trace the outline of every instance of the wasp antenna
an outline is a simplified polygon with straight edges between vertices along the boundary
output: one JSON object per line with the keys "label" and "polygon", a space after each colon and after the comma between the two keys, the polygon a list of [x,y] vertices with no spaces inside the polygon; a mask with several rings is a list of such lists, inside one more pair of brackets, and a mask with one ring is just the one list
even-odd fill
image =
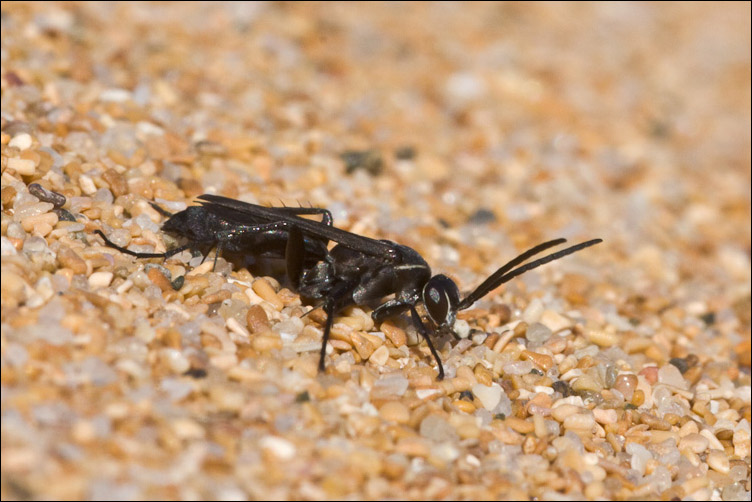
{"label": "wasp antenna", "polygon": [[518,267],[522,263],[533,256],[552,247],[567,241],[563,238],[546,242],[538,245],[523,253],[500,268],[488,278],[471,293],[460,302],[457,309],[462,310],[468,308],[476,301],[484,296],[489,292],[502,284],[523,273],[583,249],[602,242],[602,239],[595,239],[581,243],[551,254],[537,260]]}
{"label": "wasp antenna", "polygon": [[458,306],[458,310],[465,309],[484,296],[490,291],[500,285],[499,279],[512,269],[533,256],[562,243],[566,242],[565,238],[560,238],[539,244],[517,256],[501,267],[476,288],[476,289],[461,301]]}

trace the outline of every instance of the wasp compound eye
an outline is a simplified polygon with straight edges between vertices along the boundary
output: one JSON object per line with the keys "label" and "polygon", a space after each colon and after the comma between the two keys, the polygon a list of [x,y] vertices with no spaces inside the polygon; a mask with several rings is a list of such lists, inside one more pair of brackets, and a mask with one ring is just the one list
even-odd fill
{"label": "wasp compound eye", "polygon": [[433,322],[440,326],[452,327],[456,318],[457,306],[459,302],[459,291],[455,283],[447,276],[440,274],[431,278],[426,284],[423,291],[423,298],[426,309]]}

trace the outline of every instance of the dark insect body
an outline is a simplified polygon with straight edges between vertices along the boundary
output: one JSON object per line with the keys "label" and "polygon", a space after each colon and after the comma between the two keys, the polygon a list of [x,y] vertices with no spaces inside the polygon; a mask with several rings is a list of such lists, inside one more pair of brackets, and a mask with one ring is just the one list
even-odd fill
{"label": "dark insect body", "polygon": [[[188,249],[200,251],[205,257],[212,248],[216,248],[215,260],[223,252],[253,254],[257,256],[285,257],[289,240],[288,235],[290,224],[285,218],[300,215],[321,215],[323,220],[314,223],[324,226],[332,226],[332,215],[327,209],[287,207],[273,208],[275,212],[267,217],[260,215],[252,217],[241,215],[236,211],[223,206],[202,201],[202,205],[189,207],[182,211],[172,214],[153,204],[154,208],[168,218],[161,227],[164,232],[182,238],[187,243],[162,253],[145,253],[135,252],[117,245],[108,239],[101,230],[94,231],[104,239],[107,245],[127,254],[140,258],[167,258]],[[310,266],[327,254],[328,239],[307,235],[303,239],[304,255],[309,263],[300,263],[298,267]],[[264,209],[270,208],[246,204]]]}
{"label": "dark insect body", "polygon": [[[113,244],[101,232],[97,231],[109,246],[140,258],[167,257],[188,248],[203,249],[216,247],[218,255],[223,250],[257,254],[265,253],[286,260],[288,278],[301,296],[319,303],[327,315],[320,354],[319,371],[325,370],[326,348],[335,314],[352,305],[377,305],[371,314],[376,323],[409,311],[413,323],[426,341],[438,367],[438,379],[444,378],[443,365],[426,326],[416,307],[423,304],[431,322],[439,333],[451,332],[458,312],[469,307],[492,290],[527,271],[599,243],[602,239],[593,239],[564,249],[527,263],[532,257],[563,243],[566,239],[558,239],[542,243],[521,254],[497,270],[473,291],[462,299],[455,283],[444,274],[432,275],[430,267],[414,249],[391,241],[372,239],[335,228],[328,210],[315,208],[269,208],[206,193],[198,198],[202,204],[171,215],[162,228],[188,239],[188,244],[164,253],[136,253]],[[321,222],[299,217],[305,214],[323,215]],[[330,250],[326,250],[329,240],[338,243]],[[395,295],[383,303],[384,297]]]}

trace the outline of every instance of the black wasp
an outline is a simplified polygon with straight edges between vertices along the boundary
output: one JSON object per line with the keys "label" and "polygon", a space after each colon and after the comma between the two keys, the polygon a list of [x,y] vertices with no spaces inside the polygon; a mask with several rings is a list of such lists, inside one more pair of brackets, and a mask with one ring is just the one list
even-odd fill
{"label": "black wasp", "polygon": [[[564,243],[566,239],[557,239],[542,243],[519,255],[497,270],[473,291],[461,299],[457,285],[445,274],[432,275],[429,265],[414,249],[391,241],[371,239],[333,227],[330,213],[326,209],[313,208],[265,207],[207,193],[199,197],[201,204],[172,215],[162,229],[188,239],[188,244],[164,253],[136,253],[115,245],[99,232],[109,246],[138,257],[167,257],[187,248],[204,249],[217,246],[217,253],[226,250],[255,254],[266,253],[286,260],[288,278],[302,297],[321,303],[327,316],[319,359],[319,370],[324,371],[326,348],[335,315],[350,305],[377,305],[371,315],[376,323],[409,311],[413,324],[425,339],[438,366],[438,379],[444,378],[443,365],[431,339],[431,334],[421,318],[416,307],[422,303],[431,322],[438,332],[451,332],[458,311],[466,309],[490,291],[527,271],[599,243],[602,239],[593,239],[561,250],[528,263],[523,263],[548,249]],[[313,221],[299,216],[306,214],[322,215],[322,221]],[[330,250],[326,250],[329,240],[338,243]],[[394,294],[391,299],[381,303],[384,298]]]}

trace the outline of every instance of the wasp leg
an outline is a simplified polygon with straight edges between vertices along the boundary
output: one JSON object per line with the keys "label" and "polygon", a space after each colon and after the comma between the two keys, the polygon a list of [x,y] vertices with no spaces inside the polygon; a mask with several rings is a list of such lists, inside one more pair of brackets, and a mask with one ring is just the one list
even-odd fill
{"label": "wasp leg", "polygon": [[413,323],[426,341],[433,356],[437,363],[439,372],[438,379],[441,380],[444,378],[444,371],[442,362],[438,353],[434,346],[429,333],[422,321],[414,305],[397,299],[393,299],[384,303],[375,309],[372,314],[373,320],[378,323],[386,319],[400,314],[405,311],[410,310]]}
{"label": "wasp leg", "polygon": [[319,372],[324,372],[325,368],[325,362],[326,348],[330,335],[333,323],[334,316],[345,307],[353,304],[352,297],[353,292],[357,285],[357,281],[342,281],[334,286],[328,295],[323,305],[323,309],[327,316],[322,341],[319,364]]}

